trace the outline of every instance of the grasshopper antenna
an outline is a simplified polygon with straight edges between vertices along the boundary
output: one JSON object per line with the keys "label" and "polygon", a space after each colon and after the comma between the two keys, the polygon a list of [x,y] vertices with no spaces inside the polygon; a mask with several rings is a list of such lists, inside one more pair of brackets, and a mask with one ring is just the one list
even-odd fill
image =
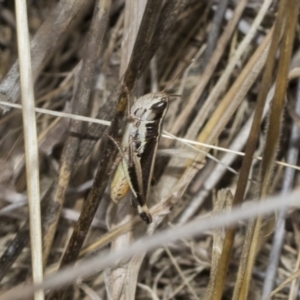
{"label": "grasshopper antenna", "polygon": [[[171,80],[163,90],[162,92],[164,93],[168,88],[174,84],[175,80],[176,80],[190,67],[195,60],[195,58],[193,58],[177,75]],[[177,97],[181,97],[181,95],[171,95],[169,96]]]}

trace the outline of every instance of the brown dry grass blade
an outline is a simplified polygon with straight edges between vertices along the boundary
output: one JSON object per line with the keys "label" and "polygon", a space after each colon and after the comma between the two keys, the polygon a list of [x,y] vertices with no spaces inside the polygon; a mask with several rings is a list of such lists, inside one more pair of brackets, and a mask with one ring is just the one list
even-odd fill
{"label": "brown dry grass blade", "polygon": [[[294,39],[298,8],[297,1],[291,1],[285,10],[285,24],[283,36],[283,41],[280,48],[280,57],[278,71],[276,79],[276,86],[274,98],[271,104],[271,109],[267,131],[266,141],[261,169],[261,176],[260,197],[262,200],[266,197],[268,193],[276,155],[278,147],[279,138],[281,130],[282,116],[286,91],[289,67]],[[244,274],[243,275],[243,281],[239,295],[236,299],[247,299],[248,295],[250,282],[252,275],[252,271],[256,256],[259,249],[262,231],[263,219],[261,215],[256,220],[248,256]],[[281,6],[286,5],[286,1],[282,0],[280,4]]]}
{"label": "brown dry grass blade", "polygon": [[[223,233],[224,229],[214,229],[213,244],[213,250],[211,264],[211,268],[209,281],[203,300],[210,300],[213,294],[216,287],[217,281],[216,283],[218,268],[219,260],[221,255],[223,244],[223,238],[224,240]],[[213,213],[216,214],[220,213],[224,210],[230,210],[232,206],[233,196],[230,189],[225,189],[218,191],[216,203],[214,205]],[[225,229],[225,231],[229,229]]]}
{"label": "brown dry grass blade", "polygon": [[[270,48],[262,81],[262,83],[257,102],[253,121],[245,151],[245,157],[244,157],[238,181],[237,188],[234,198],[234,205],[242,202],[246,188],[253,157],[255,150],[260,128],[262,114],[267,94],[271,85],[272,72],[273,68],[276,51],[280,36],[282,20],[284,15],[284,6],[281,4],[274,29]],[[218,287],[215,291],[213,300],[221,299],[223,291],[227,270],[235,236],[235,228],[232,228],[227,231],[224,242],[223,249],[220,261],[218,276]]]}

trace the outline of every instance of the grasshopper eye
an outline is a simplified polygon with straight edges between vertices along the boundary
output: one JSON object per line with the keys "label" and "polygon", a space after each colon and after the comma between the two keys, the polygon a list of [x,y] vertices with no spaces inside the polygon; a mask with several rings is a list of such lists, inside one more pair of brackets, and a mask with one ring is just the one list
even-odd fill
{"label": "grasshopper eye", "polygon": [[151,106],[151,109],[157,113],[164,111],[167,106],[167,100],[166,102],[163,98],[162,101],[156,103]]}

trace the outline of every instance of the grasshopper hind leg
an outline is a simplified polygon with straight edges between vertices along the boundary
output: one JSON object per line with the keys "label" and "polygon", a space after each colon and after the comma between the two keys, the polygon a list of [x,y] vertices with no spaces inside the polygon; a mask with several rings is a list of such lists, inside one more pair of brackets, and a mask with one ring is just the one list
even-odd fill
{"label": "grasshopper hind leg", "polygon": [[146,204],[142,205],[140,205],[136,198],[133,196],[131,196],[131,203],[132,207],[133,207],[138,210],[138,212],[142,220],[148,224],[152,223],[152,217]]}

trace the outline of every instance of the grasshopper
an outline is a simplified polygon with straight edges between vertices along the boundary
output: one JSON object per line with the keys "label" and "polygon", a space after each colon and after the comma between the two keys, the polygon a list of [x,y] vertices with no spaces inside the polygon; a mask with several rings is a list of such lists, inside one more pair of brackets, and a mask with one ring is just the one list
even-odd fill
{"label": "grasshopper", "polygon": [[114,202],[119,202],[127,193],[130,189],[132,194],[131,199],[131,205],[138,210],[140,217],[149,225],[152,221],[152,217],[147,206],[147,202],[154,166],[158,144],[161,134],[163,121],[168,108],[169,100],[169,96],[163,92],[148,94],[136,100],[129,112],[129,121],[122,142],[122,146],[125,146],[123,158],[121,162],[118,166],[117,170],[111,184],[111,197]]}

